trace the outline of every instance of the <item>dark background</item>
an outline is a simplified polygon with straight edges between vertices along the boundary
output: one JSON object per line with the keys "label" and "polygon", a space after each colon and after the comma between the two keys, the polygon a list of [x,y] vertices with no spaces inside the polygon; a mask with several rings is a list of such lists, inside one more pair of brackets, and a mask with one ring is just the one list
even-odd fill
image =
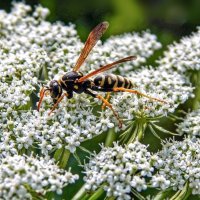
{"label": "dark background", "polygon": [[[85,40],[90,30],[101,21],[105,20],[109,21],[110,25],[109,29],[105,35],[104,39],[112,35],[133,31],[139,31],[149,29],[158,36],[160,42],[165,45],[170,43],[175,40],[178,40],[181,36],[187,35],[196,30],[196,26],[200,24],[200,0],[25,0],[24,2],[33,6],[40,4],[50,9],[51,13],[47,20],[52,21],[62,21],[66,24],[70,22],[76,24],[78,32],[82,40]],[[10,10],[12,0],[0,1],[0,9]]]}

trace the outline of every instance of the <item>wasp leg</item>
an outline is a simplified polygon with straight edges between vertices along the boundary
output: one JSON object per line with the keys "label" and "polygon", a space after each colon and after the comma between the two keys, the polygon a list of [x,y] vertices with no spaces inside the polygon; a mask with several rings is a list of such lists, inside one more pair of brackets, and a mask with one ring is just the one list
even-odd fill
{"label": "wasp leg", "polygon": [[149,96],[140,92],[136,90],[123,88],[124,87],[118,87],[120,88],[117,87],[115,88],[113,88],[113,92],[121,92],[119,91],[124,92],[128,92],[143,96],[152,100],[158,101],[164,103],[168,103],[166,101],[156,98]]}
{"label": "wasp leg", "polygon": [[[105,99],[108,101],[109,101],[110,96],[111,92],[108,92]],[[104,102],[102,105],[102,110],[104,110],[106,106],[106,104]]]}
{"label": "wasp leg", "polygon": [[38,112],[40,109],[40,107],[45,94],[45,88],[43,86],[40,92],[40,98],[37,108]]}
{"label": "wasp leg", "polygon": [[47,91],[49,91],[49,88],[44,89],[46,88],[44,87],[43,86],[40,92],[40,98],[37,108],[38,112],[40,110],[41,104],[45,95],[47,95]]}
{"label": "wasp leg", "polygon": [[55,104],[53,106],[51,110],[48,114],[49,115],[53,112],[60,102],[61,102],[64,97],[65,96],[69,96],[67,95],[69,94],[65,93],[60,97],[59,98]]}
{"label": "wasp leg", "polygon": [[122,122],[118,114],[113,108],[111,104],[103,97],[100,95],[92,93],[91,91],[87,89],[85,92],[86,93],[92,96],[101,100],[105,105],[106,106],[110,108],[113,112],[113,113],[117,119],[119,123],[119,128],[122,128]]}

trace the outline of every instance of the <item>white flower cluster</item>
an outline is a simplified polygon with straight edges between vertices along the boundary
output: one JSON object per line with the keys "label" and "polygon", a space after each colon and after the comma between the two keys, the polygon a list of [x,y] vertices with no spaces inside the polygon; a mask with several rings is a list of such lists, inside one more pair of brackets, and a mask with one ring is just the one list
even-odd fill
{"label": "white flower cluster", "polygon": [[[115,125],[111,124],[107,124],[103,122],[101,118],[98,118],[94,116],[90,107],[83,108],[79,107],[75,104],[69,102],[68,106],[72,109],[67,111],[61,107],[57,115],[56,113],[49,116],[47,111],[39,113],[38,111],[28,111],[20,113],[20,116],[17,112],[7,121],[5,118],[5,124],[0,124],[0,129],[4,130],[4,131],[0,139],[0,152],[7,154],[16,154],[16,148],[19,152],[22,149],[28,149],[34,147],[41,149],[42,153],[46,155],[54,151],[63,147],[70,150],[71,152],[75,151],[77,146],[79,146],[82,141],[89,139],[100,133],[109,126],[112,127]],[[81,101],[87,105],[87,99],[79,98],[79,102]]]}
{"label": "white flower cluster", "polygon": [[[153,101],[148,98],[141,96],[140,97],[135,94],[128,93],[128,92],[113,94],[110,101],[112,104],[115,110],[119,113],[121,118],[130,120],[136,117],[140,118],[141,117],[150,117],[165,116],[169,113],[173,113],[180,103],[184,103],[188,98],[192,96],[193,89],[190,85],[189,81],[185,77],[178,74],[177,72],[169,73],[169,71],[164,70],[160,67],[156,69],[150,68],[149,69],[145,68],[133,73],[129,73],[129,76],[133,83],[135,87],[133,88],[142,93],[155,98],[166,101],[168,103],[157,102],[159,101]],[[105,111],[111,114],[106,115],[112,117],[110,110]]]}
{"label": "white flower cluster", "polygon": [[20,3],[14,5],[13,11],[9,14],[3,11],[0,12],[0,73],[0,87],[1,89],[0,94],[1,110],[6,111],[0,114],[5,116],[10,109],[15,109],[27,104],[30,100],[29,96],[36,87],[37,82],[38,84],[37,75],[40,69],[45,65],[48,60],[48,58],[45,51],[26,36],[33,34],[29,32],[31,32],[31,27],[34,27],[34,23],[33,18],[25,17],[26,13],[30,10],[30,7]]}
{"label": "white flower cluster", "polygon": [[[36,112],[26,111],[24,109],[30,109],[31,103],[30,95],[36,88],[40,87],[38,79],[40,75],[44,76],[48,67],[53,66],[57,67],[64,66],[66,62],[70,61],[76,55],[78,55],[80,41],[75,30],[73,25],[65,26],[60,23],[52,24],[44,20],[44,19],[48,13],[48,10],[39,6],[35,10],[32,15],[28,15],[32,8],[22,3],[15,3],[10,14],[3,11],[0,12],[0,80],[0,118],[2,123],[0,124],[1,142],[1,153],[6,154],[9,152],[16,155],[16,149],[28,148],[35,143],[34,139],[37,138],[36,142],[41,142],[40,146],[44,146],[45,141],[39,139],[44,131],[46,134],[45,139],[48,139],[48,133],[51,135],[48,129],[45,129],[45,120],[40,119],[44,126],[39,129],[41,131],[33,132],[35,126],[35,131],[38,130],[39,116]],[[74,143],[73,145],[78,146],[73,136],[70,139],[69,143]],[[58,122],[54,121],[51,125],[56,128]],[[65,128],[64,126],[57,130],[59,132]],[[20,112],[22,108],[24,111],[22,115]],[[82,112],[86,112],[85,110],[81,110]],[[77,123],[75,127],[79,127]]]}
{"label": "white flower cluster", "polygon": [[[41,68],[45,65],[47,58],[46,53],[41,49],[32,49],[27,52],[20,50],[20,46],[16,44],[14,45],[15,40],[8,42],[8,38],[1,39],[0,56],[0,103],[0,108],[6,112],[9,109],[19,109],[23,106],[30,102],[30,95],[36,88],[37,82],[38,84],[37,74]],[[18,46],[19,50],[14,48]],[[9,50],[5,52],[5,48]],[[6,114],[3,112],[2,115]]]}
{"label": "white flower cluster", "polygon": [[63,66],[71,61],[74,56],[78,54],[80,46],[80,41],[75,30],[73,25],[65,26],[60,23],[52,24],[42,19],[46,16],[47,9],[38,6],[31,17],[28,13],[32,8],[22,3],[15,3],[10,14],[3,11],[0,12],[0,36],[1,40],[0,45],[0,66],[1,82],[7,81],[14,82],[21,79],[22,83],[26,85],[29,90],[33,90],[32,85],[37,83],[37,77],[41,68],[50,67],[57,67]]}
{"label": "white flower cluster", "polygon": [[195,136],[199,137],[200,135],[200,125],[199,127],[200,121],[200,109],[196,110],[195,110],[190,113],[188,113],[183,121],[179,124],[178,125],[178,132],[182,134],[186,133],[188,135],[192,137],[197,137]]}
{"label": "white flower cluster", "polygon": [[155,156],[151,156],[150,152],[147,151],[147,146],[144,145],[136,141],[136,142],[130,144],[124,148],[116,143],[114,143],[114,147],[102,147],[100,154],[94,154],[88,163],[84,165],[86,175],[84,178],[86,185],[85,186],[87,190],[95,190],[101,187],[106,191],[108,197],[112,196],[117,198],[118,200],[131,199],[131,188],[135,189],[140,192],[147,189],[148,180],[152,175],[153,171],[154,173],[153,163],[158,162],[159,158]]}
{"label": "white flower cluster", "polygon": [[177,141],[167,142],[163,145],[163,149],[156,154],[160,159],[156,166],[158,170],[157,174],[153,176],[152,181],[152,185],[155,187],[159,187],[163,190],[171,186],[174,190],[182,190],[185,184],[189,181],[189,188],[191,188],[193,194],[200,194],[200,169],[199,165],[200,159],[200,140],[192,140],[187,138],[182,141]]}
{"label": "white flower cluster", "polygon": [[184,72],[194,70],[199,70],[200,68],[200,29],[197,29],[199,30],[191,35],[192,36],[184,37],[178,44],[177,42],[172,45],[169,46],[167,51],[164,52],[164,57],[159,60],[158,62],[163,68],[170,69],[174,69],[181,73]]}
{"label": "white flower cluster", "polygon": [[41,158],[39,157],[35,158],[31,156],[30,157],[26,156],[15,155],[13,156],[9,156],[5,158],[1,159],[0,166],[0,199],[31,199],[33,194],[33,190],[41,196],[46,194],[46,192],[51,191],[55,192],[58,194],[62,194],[62,188],[71,183],[73,183],[78,179],[78,175],[73,175],[72,173],[59,168],[54,162],[53,160],[49,159]]}
{"label": "white flower cluster", "polygon": [[[75,65],[74,57],[78,56],[80,49],[82,44],[79,39],[73,25],[64,26],[63,24],[58,22],[53,24],[44,20],[49,12],[47,9],[40,6],[39,5],[31,15],[28,13],[31,12],[31,7],[22,3],[14,3],[11,13],[7,13],[1,10],[0,17],[1,30],[0,31],[1,39],[5,40],[5,44],[8,43],[9,47],[4,49],[4,53],[14,52],[17,58],[19,53],[24,53],[31,54],[33,50],[39,52],[37,54],[38,58],[42,54],[39,50],[44,52],[44,59],[46,62],[46,67],[53,68],[52,70],[56,70],[58,68],[65,67],[65,65]],[[32,59],[33,63],[35,61],[38,65],[45,66],[41,59],[36,62],[34,57]],[[34,70],[35,66],[29,66],[29,70]],[[10,59],[10,55],[6,55],[8,60]],[[28,67],[25,62],[24,66]],[[26,61],[26,55],[24,55]],[[23,73],[27,74],[26,72]],[[3,59],[6,60],[6,58]]]}

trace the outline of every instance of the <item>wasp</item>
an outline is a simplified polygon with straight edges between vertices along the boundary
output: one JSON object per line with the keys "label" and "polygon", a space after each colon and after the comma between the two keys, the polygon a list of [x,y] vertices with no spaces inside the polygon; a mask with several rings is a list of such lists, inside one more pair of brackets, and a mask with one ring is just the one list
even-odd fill
{"label": "wasp", "polygon": [[[108,22],[102,22],[95,27],[90,33],[87,39],[79,57],[72,71],[68,72],[62,76],[59,80],[52,80],[48,86],[42,88],[40,92],[40,99],[38,105],[38,111],[39,111],[43,99],[46,92],[52,97],[54,104],[49,114],[50,115],[55,109],[65,96],[69,99],[73,97],[74,92],[79,94],[84,93],[88,94],[95,98],[97,98],[103,102],[103,107],[107,107],[110,108],[117,119],[119,123],[119,127],[122,128],[122,121],[117,113],[109,102],[108,100],[110,92],[128,92],[136,94],[154,100],[164,103],[167,103],[163,100],[151,97],[136,90],[132,89],[133,85],[132,81],[127,78],[117,75],[112,74],[108,75],[99,75],[101,73],[113,68],[118,64],[136,59],[136,56],[131,56],[123,58],[114,62],[101,67],[98,69],[84,76],[79,70],[82,65],[93,48],[97,42],[108,28],[109,24]],[[104,97],[97,93],[99,91],[108,93],[107,98]],[[92,79],[90,78],[98,74],[95,78]]]}

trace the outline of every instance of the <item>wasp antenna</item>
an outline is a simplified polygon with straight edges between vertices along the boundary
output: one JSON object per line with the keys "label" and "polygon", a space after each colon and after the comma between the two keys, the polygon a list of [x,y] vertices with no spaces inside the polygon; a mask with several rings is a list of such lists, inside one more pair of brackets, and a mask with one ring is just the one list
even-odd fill
{"label": "wasp antenna", "polygon": [[50,89],[45,89],[45,87],[43,87],[40,92],[40,98],[37,109],[39,112],[39,110],[41,106],[42,101],[44,97],[45,92]]}
{"label": "wasp antenna", "polygon": [[43,86],[42,89],[40,91],[40,97],[44,94],[44,90],[45,90]]}
{"label": "wasp antenna", "polygon": [[109,26],[109,22],[105,21],[101,23],[103,24],[102,25],[107,29]]}
{"label": "wasp antenna", "polygon": [[131,56],[124,58],[124,61],[129,61],[137,59],[137,56]]}

